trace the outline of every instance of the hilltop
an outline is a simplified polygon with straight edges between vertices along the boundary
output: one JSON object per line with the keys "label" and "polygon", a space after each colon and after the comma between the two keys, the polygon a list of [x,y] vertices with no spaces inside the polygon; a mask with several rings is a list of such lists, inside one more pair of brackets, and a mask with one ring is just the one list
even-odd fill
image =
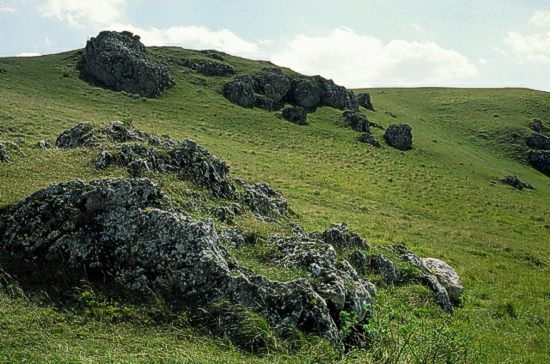
{"label": "hilltop", "polygon": [[[42,139],[53,145],[62,132],[84,121],[99,131],[118,119],[128,129],[176,140],[192,139],[226,162],[234,179],[266,183],[284,195],[294,213],[290,219],[308,233],[321,232],[343,221],[376,251],[400,242],[419,255],[440,258],[452,265],[461,276],[465,291],[460,307],[451,316],[440,309],[425,286],[414,283],[380,288],[373,303],[373,345],[365,351],[354,349],[341,359],[349,362],[395,357],[403,346],[402,361],[412,361],[419,357],[438,362],[444,358],[466,361],[512,361],[543,362],[548,360],[548,282],[550,179],[529,165],[527,142],[534,119],[550,120],[550,99],[548,93],[521,89],[367,89],[376,110],[358,109],[374,126],[368,132],[382,145],[379,149],[358,141],[359,133],[346,123],[341,110],[324,104],[307,111],[307,126],[288,122],[274,106],[244,108],[224,98],[224,86],[243,76],[252,76],[276,67],[268,62],[252,61],[217,52],[166,47],[149,49],[150,58],[171,73],[159,97],[149,98],[123,91],[115,91],[87,82],[79,72],[82,50],[40,57],[0,59],[0,104],[0,139],[9,143],[10,163],[0,163],[0,207],[11,206],[27,196],[50,185],[77,179],[128,178],[124,164],[96,169],[98,148],[37,148],[34,144]],[[217,361],[312,361],[321,356],[337,355],[330,346],[314,337],[301,338],[299,348],[270,348],[271,353],[249,354],[206,332],[190,318],[160,302],[144,304],[127,302],[86,283],[71,282],[70,289],[54,292],[3,276],[2,331],[15,334],[1,337],[2,354],[7,360],[54,361],[191,361],[199,359]],[[242,267],[274,280],[285,281],[304,277],[304,270],[267,262],[271,247],[263,241],[227,249]],[[174,203],[185,205],[194,190],[206,199],[207,192],[190,182],[154,171],[143,176],[152,179]],[[291,230],[286,218],[263,221],[250,213],[235,217],[236,227],[261,238]],[[390,124],[410,124],[414,138],[412,149],[404,153],[385,144],[383,134]],[[221,75],[206,75],[197,64],[214,61],[229,65],[234,71],[221,70]],[[535,189],[519,191],[497,181],[506,175],[515,175]],[[383,278],[374,273],[369,278],[381,287]],[[284,75],[297,77],[297,73],[280,67]],[[351,251],[345,250],[337,258],[347,258]],[[195,219],[204,218],[200,211],[191,216]]]}

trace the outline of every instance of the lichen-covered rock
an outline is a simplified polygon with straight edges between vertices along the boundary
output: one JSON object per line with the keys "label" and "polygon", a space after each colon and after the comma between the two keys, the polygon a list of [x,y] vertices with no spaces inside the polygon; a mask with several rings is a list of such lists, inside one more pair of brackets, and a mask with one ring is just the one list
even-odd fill
{"label": "lichen-covered rock", "polygon": [[534,187],[530,184],[526,183],[522,181],[516,176],[507,176],[499,180],[501,183],[506,184],[510,186],[520,190],[527,189],[534,189]]}
{"label": "lichen-covered rock", "polygon": [[213,61],[201,59],[185,59],[180,62],[181,65],[192,69],[198,72],[207,76],[225,76],[235,74],[234,67],[226,63],[224,63]]}
{"label": "lichen-covered rock", "polygon": [[374,254],[368,258],[369,260],[368,264],[370,269],[379,274],[382,275],[385,284],[396,284],[402,282],[402,276],[400,271],[396,267],[394,263],[383,255],[381,254]]}
{"label": "lichen-covered rock", "polygon": [[550,151],[536,150],[538,151],[531,151],[529,155],[529,161],[533,167],[545,174],[550,176]]}
{"label": "lichen-covered rock", "polygon": [[223,93],[226,98],[233,103],[246,108],[252,108],[256,101],[256,96],[254,92],[254,80],[249,76],[239,76],[232,81],[225,84],[223,89]]}
{"label": "lichen-covered rock", "polygon": [[532,135],[527,138],[526,141],[527,144],[530,148],[535,149],[546,150],[550,149],[550,137],[548,137],[542,134],[538,133],[532,133]]}
{"label": "lichen-covered rock", "polygon": [[342,86],[336,85],[334,81],[325,79],[319,76],[313,77],[320,83],[322,91],[321,96],[321,102],[323,105],[332,107],[341,110],[347,110],[358,111],[359,105],[357,97],[353,91],[349,90]]}
{"label": "lichen-covered rock", "polygon": [[370,133],[361,133],[358,138],[359,142],[363,143],[368,144],[374,147],[381,147],[381,146],[377,139]]}
{"label": "lichen-covered rock", "polygon": [[333,246],[337,248],[348,248],[352,247],[369,248],[368,244],[363,240],[359,234],[351,229],[345,224],[341,222],[341,224],[334,225],[322,233],[320,234],[313,234],[313,236],[317,237],[324,242]]}
{"label": "lichen-covered rock", "polygon": [[285,215],[288,211],[288,202],[281,193],[275,190],[265,183],[260,183],[250,184],[240,181],[243,191],[243,202],[250,207],[252,211],[264,217]]}
{"label": "lichen-covered rock", "polygon": [[218,218],[219,220],[228,224],[233,224],[234,218],[239,215],[241,215],[244,211],[241,205],[237,203],[232,203],[234,204],[225,205],[217,207],[213,212],[214,216]]}
{"label": "lichen-covered rock", "polygon": [[360,132],[366,133],[370,133],[370,125],[368,119],[362,115],[358,112],[349,110],[345,110],[342,114],[345,123],[350,126],[354,130]]}
{"label": "lichen-covered rock", "polygon": [[437,279],[445,288],[452,302],[456,304],[460,304],[460,297],[464,289],[463,288],[460,278],[454,269],[446,263],[438,259],[434,258],[423,258],[422,260],[424,264],[427,268],[430,273],[434,275]]}
{"label": "lichen-covered rock", "polygon": [[11,160],[8,151],[7,146],[5,142],[0,141],[0,163],[9,163]]}
{"label": "lichen-covered rock", "polygon": [[413,140],[412,129],[409,125],[405,124],[392,124],[385,130],[384,138],[389,145],[397,149],[404,151],[411,149]]}
{"label": "lichen-covered rock", "polygon": [[301,77],[293,80],[291,90],[289,94],[289,101],[294,104],[301,107],[305,108],[309,110],[313,110],[319,106],[321,102],[321,96],[322,90],[320,84],[315,80],[309,78]]}
{"label": "lichen-covered rock", "polygon": [[101,31],[98,36],[88,41],[79,64],[80,71],[84,78],[89,78],[103,85],[116,91],[125,91],[139,94],[146,97],[155,97],[160,95],[162,91],[172,86],[168,71],[162,64],[151,58],[145,47],[140,41],[138,36],[128,32]]}
{"label": "lichen-covered rock", "polygon": [[[324,336],[337,346],[342,342],[342,335],[334,318],[333,309],[305,278],[286,282],[279,282],[255,275],[233,263],[228,263],[226,251],[221,246],[212,220],[195,220],[172,209],[172,204],[157,185],[146,179],[105,179],[93,181],[71,181],[51,186],[35,193],[16,204],[0,209],[0,259],[41,262],[39,266],[51,264],[73,275],[85,274],[91,279],[117,284],[139,296],[152,290],[173,304],[184,306],[192,310],[207,309],[220,301],[228,301],[261,313],[278,333],[290,327]],[[362,299],[363,292],[360,287],[353,287],[353,302]],[[344,266],[338,266],[338,270],[349,275],[354,275]],[[234,242],[236,234],[230,234],[228,238]],[[327,277],[323,282],[329,285],[331,281]]]}
{"label": "lichen-covered rock", "polygon": [[233,247],[239,247],[245,244],[245,239],[243,235],[236,229],[230,228],[225,228],[220,231],[219,236],[221,242],[226,245]]}
{"label": "lichen-covered rock", "polygon": [[288,107],[282,110],[281,115],[282,115],[284,119],[298,125],[306,125],[308,124],[307,115],[307,110],[301,107],[294,106],[292,107]]}
{"label": "lichen-covered rock", "polygon": [[88,123],[81,123],[73,127],[62,132],[57,138],[55,143],[57,147],[62,148],[68,149],[82,147],[86,147],[95,145],[99,140],[92,125]]}
{"label": "lichen-covered rock", "polygon": [[358,101],[359,105],[369,110],[374,111],[375,111],[375,109],[373,103],[372,103],[370,94],[368,92],[364,92],[362,93],[358,93],[357,96]]}

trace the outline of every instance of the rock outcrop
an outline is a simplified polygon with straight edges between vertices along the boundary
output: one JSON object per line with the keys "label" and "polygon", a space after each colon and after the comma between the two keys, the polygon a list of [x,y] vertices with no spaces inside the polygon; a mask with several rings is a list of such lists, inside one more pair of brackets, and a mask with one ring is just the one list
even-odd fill
{"label": "rock outcrop", "polygon": [[538,150],[529,152],[529,161],[533,167],[545,174],[550,176],[550,151]]}
{"label": "rock outcrop", "polygon": [[375,111],[374,105],[373,105],[370,94],[368,92],[364,92],[362,93],[358,93],[357,96],[359,104],[359,106],[361,106],[369,110],[374,111]]}
{"label": "rock outcrop", "polygon": [[116,91],[125,91],[147,97],[155,97],[160,95],[162,91],[172,86],[168,70],[160,63],[151,57],[137,35],[127,32],[101,31],[98,36],[89,40],[86,45],[78,66],[83,78],[91,80]]}
{"label": "rock outcrop", "polygon": [[502,183],[510,186],[519,190],[528,189],[534,189],[534,187],[530,184],[526,183],[522,181],[516,176],[507,176],[499,180]]}
{"label": "rock outcrop", "polygon": [[368,119],[362,115],[358,112],[349,110],[345,110],[342,114],[345,123],[354,130],[359,132],[366,133],[370,133],[370,125]]}
{"label": "rock outcrop", "polygon": [[534,133],[526,139],[526,142],[529,147],[533,149],[544,150],[550,150],[550,137],[548,137],[542,134],[538,133]]}
{"label": "rock outcrop", "polygon": [[286,107],[286,108],[282,110],[281,114],[284,119],[298,125],[307,125],[308,123],[307,116],[307,112],[305,108],[296,106],[291,106],[293,107]]}
{"label": "rock outcrop", "polygon": [[245,108],[252,108],[255,104],[256,100],[256,96],[254,92],[254,80],[249,76],[237,76],[234,80],[229,82],[225,84],[223,89],[223,93],[226,98],[233,103]]}
{"label": "rock outcrop", "polygon": [[413,138],[412,133],[412,129],[409,125],[405,124],[391,124],[386,130],[384,134],[384,138],[388,144],[393,147],[402,151],[408,150],[412,148],[412,144]]}
{"label": "rock outcrop", "polygon": [[190,68],[204,75],[209,76],[226,76],[235,74],[235,70],[234,67],[226,63],[219,62],[201,59],[185,59],[178,62],[182,66]]}

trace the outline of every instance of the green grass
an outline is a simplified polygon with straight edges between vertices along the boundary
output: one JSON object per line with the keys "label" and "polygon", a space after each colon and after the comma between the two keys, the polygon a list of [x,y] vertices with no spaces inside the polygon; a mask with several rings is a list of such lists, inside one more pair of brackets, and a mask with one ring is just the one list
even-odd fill
{"label": "green grass", "polygon": [[[125,175],[121,169],[98,171],[93,167],[94,150],[37,150],[32,145],[41,138],[52,142],[62,130],[84,120],[99,125],[118,119],[131,120],[136,128],[160,135],[194,139],[231,165],[232,175],[252,181],[265,181],[284,193],[302,225],[309,231],[325,229],[330,223],[345,222],[375,245],[402,242],[421,255],[442,258],[458,270],[466,290],[464,306],[451,316],[441,314],[430,299],[421,303],[415,287],[391,289],[379,295],[380,318],[398,326],[383,332],[393,345],[380,338],[370,352],[354,351],[340,360],[350,362],[391,360],[403,345],[398,344],[408,333],[399,331],[413,318],[406,308],[427,307],[422,323],[412,320],[418,343],[405,346],[399,360],[406,362],[415,360],[413,353],[438,347],[442,342],[426,340],[439,326],[455,332],[456,346],[472,348],[471,362],[545,363],[550,361],[550,282],[549,278],[550,251],[550,179],[527,165],[522,139],[529,133],[527,126],[536,116],[550,124],[550,93],[521,89],[370,89],[377,112],[368,112],[369,118],[379,124],[408,123],[413,127],[414,150],[404,153],[388,147],[377,149],[356,142],[357,133],[344,127],[339,111],[324,107],[309,116],[310,125],[304,127],[288,123],[273,112],[243,109],[228,102],[218,93],[227,78],[202,76],[184,68],[172,68],[176,85],[158,99],[149,100],[92,86],[80,80],[74,68],[75,52],[42,57],[0,59],[0,66],[9,72],[0,75],[0,140],[15,141],[22,135],[27,141],[19,153],[11,152],[12,164],[0,164],[0,206],[8,205],[49,184],[75,178],[93,178]],[[243,353],[223,341],[187,327],[145,323],[135,319],[117,323],[82,319],[42,301],[18,298],[3,292],[0,296],[0,360],[38,362],[311,362],[324,352],[324,346],[307,345],[297,354],[279,353],[256,356]],[[265,265],[250,251],[234,252],[243,265],[273,277],[287,279],[303,272],[284,272]],[[519,191],[491,181],[512,173],[536,187],[535,191]],[[202,55],[177,48],[157,48],[151,52],[161,59]],[[227,57],[240,74],[252,72],[268,64]],[[159,179],[176,199],[180,190],[188,188],[169,178]],[[268,229],[245,219],[238,224],[253,229]],[[197,77],[207,80],[207,86],[197,85]],[[375,136],[382,141],[381,131],[374,129]]]}

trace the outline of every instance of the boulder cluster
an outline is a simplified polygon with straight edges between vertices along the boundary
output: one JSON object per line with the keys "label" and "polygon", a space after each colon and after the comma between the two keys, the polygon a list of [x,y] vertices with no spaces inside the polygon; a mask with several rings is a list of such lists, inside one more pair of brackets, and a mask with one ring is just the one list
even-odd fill
{"label": "boulder cluster", "polygon": [[[51,185],[12,205],[0,208],[0,261],[35,263],[37,268],[55,267],[54,271],[78,279],[84,278],[114,285],[139,298],[153,291],[176,307],[181,307],[197,315],[206,312],[215,324],[212,332],[231,338],[239,346],[239,318],[243,310],[262,316],[277,335],[284,336],[295,329],[325,337],[336,347],[347,345],[365,346],[369,337],[363,330],[373,314],[371,306],[377,291],[368,274],[382,274],[387,284],[404,284],[410,281],[421,281],[433,290],[438,304],[448,312],[458,303],[462,287],[455,271],[442,261],[419,258],[402,246],[385,248],[397,254],[401,262],[395,263],[387,257],[372,252],[373,248],[357,233],[344,224],[335,225],[323,232],[308,233],[291,219],[292,215],[283,195],[264,183],[251,184],[231,177],[225,162],[209,153],[207,149],[190,140],[177,141],[167,136],[162,138],[127,127],[120,121],[101,128],[82,123],[61,133],[55,143],[58,148],[92,148],[99,151],[95,166],[100,169],[114,165],[125,166],[132,177],[89,181],[75,180]],[[305,277],[286,281],[271,280],[242,267],[228,251],[257,243],[260,238],[267,253],[257,252],[267,264],[303,271]],[[152,179],[139,177],[147,172],[172,173],[180,178],[191,181],[208,192],[205,197],[195,191],[186,193],[184,199],[172,200]],[[251,234],[233,225],[233,218],[250,210],[257,219],[276,224],[288,224],[292,228],[285,234]],[[402,268],[403,263],[410,265],[420,273],[410,279],[410,269]]]}
{"label": "boulder cluster", "polygon": [[540,119],[535,119],[530,126],[533,132],[526,140],[527,146],[532,149],[529,153],[528,158],[532,166],[546,175],[550,175],[550,136],[546,135],[548,130]]}
{"label": "boulder cluster", "polygon": [[129,32],[101,31],[98,36],[90,39],[87,43],[78,65],[82,77],[116,91],[124,91],[138,94],[145,97],[155,97],[160,95],[162,91],[173,85],[166,67],[151,57],[145,47],[140,41],[140,37]]}

